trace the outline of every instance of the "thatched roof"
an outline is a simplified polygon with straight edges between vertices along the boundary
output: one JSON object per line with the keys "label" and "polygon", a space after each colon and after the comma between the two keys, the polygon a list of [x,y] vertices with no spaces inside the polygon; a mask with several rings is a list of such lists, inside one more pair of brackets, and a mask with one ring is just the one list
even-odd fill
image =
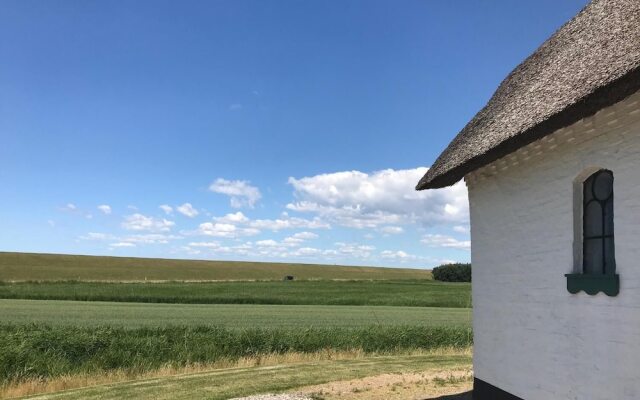
{"label": "thatched roof", "polygon": [[510,153],[563,127],[567,126],[627,97],[640,89],[640,0],[594,0],[543,44],[502,82],[486,106],[469,122],[444,151],[417,185],[418,190],[443,187],[454,184],[470,172]]}

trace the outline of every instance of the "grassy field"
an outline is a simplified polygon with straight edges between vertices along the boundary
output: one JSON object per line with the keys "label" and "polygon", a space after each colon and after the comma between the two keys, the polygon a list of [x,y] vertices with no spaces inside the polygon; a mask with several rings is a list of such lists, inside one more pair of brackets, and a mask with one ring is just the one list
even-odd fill
{"label": "grassy field", "polygon": [[471,309],[434,307],[436,308],[372,306],[316,306],[294,305],[212,305],[164,304],[53,301],[14,300],[0,300],[0,314],[4,323],[91,326],[150,327],[158,327],[175,325],[188,326],[214,325],[232,328],[270,327],[359,327],[371,325],[390,326],[394,325],[431,326],[456,326],[469,327],[471,322]]}
{"label": "grassy field", "polygon": [[279,392],[301,387],[333,381],[337,377],[344,379],[351,379],[388,373],[397,374],[411,372],[418,372],[426,377],[430,377],[440,385],[446,384],[447,373],[441,375],[446,379],[434,378],[432,374],[443,370],[452,371],[459,370],[468,371],[471,362],[469,353],[453,353],[438,355],[429,354],[421,355],[403,355],[370,357],[342,360],[326,360],[311,362],[223,369],[203,372],[150,378],[64,391],[50,395],[29,397],[33,399],[58,399],[62,400],[87,399],[97,400],[122,399],[200,399],[221,400],[258,393]]}
{"label": "grassy field", "polygon": [[[220,399],[263,392],[279,391],[336,380],[368,376],[372,374],[464,366],[468,369],[471,332],[470,285],[433,282],[429,271],[419,270],[292,264],[251,263],[0,253],[0,397],[69,389],[46,398],[201,398]],[[435,351],[456,351],[455,355],[419,354]],[[282,282],[283,275],[295,275],[296,281]]]}
{"label": "grassy field", "polygon": [[92,301],[110,301],[160,303],[214,304],[268,304],[311,305],[375,305],[398,306],[449,307],[470,307],[471,298],[470,283],[447,283],[427,280],[379,281],[325,281],[307,281],[209,282],[189,283],[181,282],[147,283],[61,282],[42,282],[0,283],[0,298],[10,299],[65,300]]}
{"label": "grassy field", "polygon": [[292,275],[299,279],[352,279],[386,280],[391,279],[431,279],[431,274],[429,270],[389,268],[359,267],[324,265],[272,263],[220,261],[211,261],[110,257],[0,252],[0,281],[63,280],[129,281],[162,281],[261,280],[281,280],[286,275]]}
{"label": "grassy field", "polygon": [[32,325],[0,325],[0,383],[15,382],[37,379],[49,379],[64,375],[83,374],[96,374],[117,370],[139,373],[157,370],[165,366],[181,367],[270,354],[303,353],[316,353],[322,351],[360,351],[364,353],[386,353],[412,350],[430,350],[444,348],[464,349],[471,345],[471,337],[469,328],[404,326],[369,326],[354,328],[323,327],[302,329],[296,328],[264,328],[230,329],[212,326],[188,327],[167,327],[128,329],[123,328]]}

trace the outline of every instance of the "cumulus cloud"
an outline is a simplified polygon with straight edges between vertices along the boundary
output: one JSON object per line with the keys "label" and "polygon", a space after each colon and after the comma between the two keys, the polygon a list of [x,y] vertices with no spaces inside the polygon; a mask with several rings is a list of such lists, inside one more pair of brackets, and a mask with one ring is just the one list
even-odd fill
{"label": "cumulus cloud", "polygon": [[157,232],[168,232],[175,224],[175,223],[166,219],[158,219],[137,213],[125,217],[125,219],[120,226],[127,230]]}
{"label": "cumulus cloud", "polygon": [[459,240],[454,238],[450,236],[438,234],[428,234],[423,236],[421,242],[431,247],[452,248],[466,250],[470,250],[471,242],[468,240]]}
{"label": "cumulus cloud", "polygon": [[197,230],[193,232],[187,232],[187,234],[192,234],[225,238],[236,238],[246,236],[252,236],[261,233],[258,229],[253,228],[239,227],[233,224],[218,222],[206,222],[201,224],[200,224]]}
{"label": "cumulus cloud", "polygon": [[209,190],[216,193],[223,194],[230,197],[230,203],[232,207],[237,208],[246,207],[253,208],[262,196],[258,188],[250,185],[250,183],[246,181],[240,181],[238,180],[232,181],[221,178],[219,178],[210,185]]}
{"label": "cumulus cloud", "polygon": [[89,232],[88,234],[84,236],[80,236],[80,239],[85,240],[115,240],[116,236],[114,235],[105,233]]}
{"label": "cumulus cloud", "polygon": [[316,217],[312,219],[307,219],[296,217],[290,217],[287,213],[283,213],[280,218],[274,219],[260,219],[249,221],[248,223],[252,228],[276,231],[287,229],[325,229],[330,228],[330,224],[321,220],[320,218]]}
{"label": "cumulus cloud", "polygon": [[195,247],[214,248],[218,248],[220,247],[220,243],[216,241],[211,241],[213,242],[193,242],[189,243],[189,246],[191,247]]}
{"label": "cumulus cloud", "polygon": [[400,234],[404,232],[404,230],[402,227],[394,226],[385,226],[378,229],[378,231],[382,233],[387,235],[391,235]]}
{"label": "cumulus cloud", "polygon": [[77,206],[73,203],[67,203],[66,205],[62,207],[62,210],[67,211],[73,211],[77,210]]}
{"label": "cumulus cloud", "polygon": [[216,221],[226,223],[236,224],[241,223],[245,223],[249,221],[249,218],[245,216],[242,212],[238,211],[239,212],[226,214],[225,216],[215,218]]}
{"label": "cumulus cloud", "polygon": [[177,211],[182,214],[190,218],[192,218],[198,215],[200,213],[189,203],[184,203],[176,208]]}
{"label": "cumulus cloud", "polygon": [[369,258],[372,254],[372,252],[376,249],[375,246],[358,244],[356,243],[351,243],[337,242],[335,244],[336,248],[335,252],[340,255],[347,256],[353,258]]}
{"label": "cumulus cloud", "polygon": [[181,239],[181,236],[156,233],[144,234],[135,234],[120,236],[108,233],[90,232],[87,234],[78,238],[84,240],[107,241],[117,241],[122,243],[143,244],[166,244],[173,240]]}
{"label": "cumulus cloud", "polygon": [[428,226],[444,223],[465,223],[468,219],[467,189],[463,182],[444,189],[424,191],[414,191],[415,185],[428,168],[416,168],[407,170],[399,170],[387,169],[369,174],[358,171],[348,171],[317,175],[298,179],[290,177],[288,181],[293,187],[296,200],[286,206],[291,210],[316,214],[323,219],[343,226],[357,228],[375,228],[385,225],[392,225],[418,223]]}
{"label": "cumulus cloud", "polygon": [[167,215],[171,215],[173,212],[173,208],[170,206],[166,204],[162,204],[164,205],[160,205],[159,208]]}
{"label": "cumulus cloud", "polygon": [[318,238],[319,236],[318,234],[311,232],[303,231],[305,232],[298,232],[291,236],[293,238],[305,240],[310,240]]}
{"label": "cumulus cloud", "polygon": [[[318,218],[311,219],[307,219],[295,217],[290,217],[287,213],[283,213],[280,218],[274,219],[262,219],[252,220],[239,211],[238,212],[226,214],[225,216],[213,218],[213,222],[208,222],[202,223],[196,231],[190,232],[185,232],[185,234],[198,234],[210,236],[233,238],[256,235],[265,230],[277,232],[276,231],[292,229],[323,229],[330,228],[330,225],[322,221]],[[314,235],[308,232],[303,235]],[[295,238],[301,239],[299,236]]]}
{"label": "cumulus cloud", "polygon": [[97,209],[103,213],[107,215],[111,214],[112,212],[112,210],[110,206],[105,204],[103,205],[101,205],[97,206]]}
{"label": "cumulus cloud", "polygon": [[256,245],[262,247],[274,247],[279,246],[279,243],[274,240],[270,239],[266,240],[264,240],[256,241]]}
{"label": "cumulus cloud", "polygon": [[108,246],[116,248],[132,247],[136,247],[137,246],[133,243],[127,242],[116,242],[118,243],[113,243]]}
{"label": "cumulus cloud", "polygon": [[385,250],[380,253],[381,258],[385,259],[398,260],[403,261],[414,260],[418,258],[417,256],[409,254],[404,251],[400,250],[396,251]]}
{"label": "cumulus cloud", "polygon": [[173,240],[181,239],[183,237],[175,235],[157,234],[138,234],[136,235],[130,235],[120,239],[127,242],[135,243],[146,244],[166,244]]}

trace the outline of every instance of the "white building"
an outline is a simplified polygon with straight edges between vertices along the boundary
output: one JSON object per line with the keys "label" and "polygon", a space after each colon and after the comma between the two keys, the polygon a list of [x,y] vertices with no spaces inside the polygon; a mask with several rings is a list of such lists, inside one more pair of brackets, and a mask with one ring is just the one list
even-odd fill
{"label": "white building", "polygon": [[464,178],[469,190],[473,263],[474,399],[579,400],[640,400],[640,0],[595,0],[549,39],[505,79],[487,105],[462,130],[419,183],[417,190],[445,187]]}

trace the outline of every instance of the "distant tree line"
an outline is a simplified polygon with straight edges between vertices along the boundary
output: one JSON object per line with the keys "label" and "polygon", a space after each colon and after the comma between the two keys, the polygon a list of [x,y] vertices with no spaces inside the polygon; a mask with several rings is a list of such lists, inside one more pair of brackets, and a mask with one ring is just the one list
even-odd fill
{"label": "distant tree line", "polygon": [[433,279],[438,281],[449,282],[471,282],[471,263],[453,263],[451,264],[446,264],[436,267],[432,271]]}

